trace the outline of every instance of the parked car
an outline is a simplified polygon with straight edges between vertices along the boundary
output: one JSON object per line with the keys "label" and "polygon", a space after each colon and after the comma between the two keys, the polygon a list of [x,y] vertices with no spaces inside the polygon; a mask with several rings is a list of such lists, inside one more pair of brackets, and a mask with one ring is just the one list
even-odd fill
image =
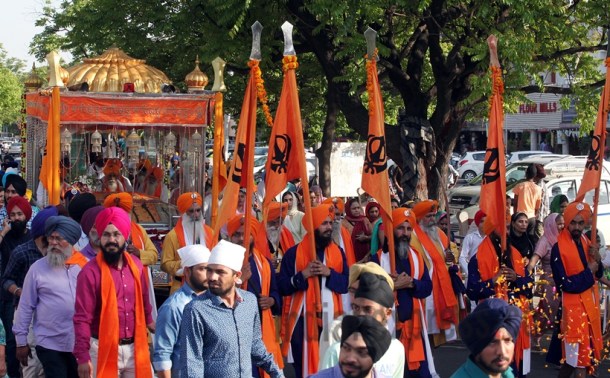
{"label": "parked car", "polygon": [[529,157],[532,156],[536,155],[551,154],[550,152],[546,151],[516,151],[509,153],[507,164],[514,163]]}
{"label": "parked car", "polygon": [[8,154],[13,155],[17,155],[21,154],[22,150],[22,144],[20,143],[13,143],[9,146],[8,150]]}
{"label": "parked car", "polygon": [[458,172],[460,177],[466,180],[470,180],[481,174],[483,172],[484,162],[486,151],[477,151],[473,152],[466,152],[461,158],[459,162]]}

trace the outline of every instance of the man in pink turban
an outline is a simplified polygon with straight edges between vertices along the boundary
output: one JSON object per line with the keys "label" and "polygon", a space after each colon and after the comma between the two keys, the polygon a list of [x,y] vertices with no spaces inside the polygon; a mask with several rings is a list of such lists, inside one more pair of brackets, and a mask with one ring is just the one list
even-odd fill
{"label": "man in pink turban", "polygon": [[152,376],[146,328],[154,332],[154,324],[148,290],[148,283],[142,263],[137,257],[126,252],[126,241],[130,235],[131,223],[129,214],[119,207],[109,207],[99,213],[95,221],[95,227],[99,235],[101,253],[87,263],[78,276],[74,320],[75,338],[74,355],[78,363],[78,370],[80,376],[119,376],[129,371],[136,371],[146,376]]}

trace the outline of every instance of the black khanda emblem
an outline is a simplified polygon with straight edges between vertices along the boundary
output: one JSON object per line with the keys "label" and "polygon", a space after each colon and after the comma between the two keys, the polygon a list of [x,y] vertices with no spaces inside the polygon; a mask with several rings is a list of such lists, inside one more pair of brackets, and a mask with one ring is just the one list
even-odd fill
{"label": "black khanda emblem", "polygon": [[287,134],[281,134],[275,136],[275,140],[272,158],[270,165],[270,169],[276,173],[280,174],[287,172],[290,153],[292,146],[292,142],[290,138]]}
{"label": "black khanda emblem", "polygon": [[592,135],[592,141],[587,160],[585,167],[585,169],[590,171],[594,170],[599,171],[601,166],[600,135]]}
{"label": "black khanda emblem", "polygon": [[245,152],[245,144],[243,143],[239,143],[236,150],[236,157],[232,179],[235,183],[241,183],[243,164]]}
{"label": "black khanda emblem", "polygon": [[500,172],[499,167],[499,153],[497,148],[493,148],[491,149],[487,149],[485,158],[483,174],[482,185],[489,184],[499,179]]}
{"label": "black khanda emblem", "polygon": [[376,136],[372,134],[369,134],[367,140],[366,153],[364,165],[364,173],[372,173],[376,174],[384,171],[387,167],[386,149],[385,140],[385,136]]}

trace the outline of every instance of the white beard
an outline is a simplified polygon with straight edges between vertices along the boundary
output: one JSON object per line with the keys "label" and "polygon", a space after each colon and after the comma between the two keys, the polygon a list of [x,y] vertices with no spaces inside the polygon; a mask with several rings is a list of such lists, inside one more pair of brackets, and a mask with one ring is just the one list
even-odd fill
{"label": "white beard", "polygon": [[280,233],[279,228],[275,227],[267,227],[266,229],[268,241],[273,245],[274,249],[277,249],[279,244],[280,238]]}
{"label": "white beard", "polygon": [[[45,258],[46,258],[48,262],[51,267],[63,267],[67,259],[71,256],[72,252],[72,246],[70,246],[63,250],[62,249],[62,253],[58,253],[49,249]],[[61,248],[54,247],[53,249],[61,250]]]}
{"label": "white beard", "polygon": [[422,224],[422,229],[430,238],[433,241],[439,245],[443,245],[442,244],[439,234],[439,229],[437,225],[427,226],[423,226]]}
{"label": "white beard", "polygon": [[203,225],[203,218],[197,221],[193,221],[188,214],[182,214],[182,226],[185,234],[187,245],[198,244],[206,244],[206,240]]}

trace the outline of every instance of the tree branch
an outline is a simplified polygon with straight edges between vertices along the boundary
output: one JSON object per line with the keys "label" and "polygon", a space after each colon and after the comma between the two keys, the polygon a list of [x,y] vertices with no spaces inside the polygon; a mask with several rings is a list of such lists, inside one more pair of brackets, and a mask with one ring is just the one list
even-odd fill
{"label": "tree branch", "polygon": [[596,45],[590,46],[578,46],[569,48],[562,50],[557,51],[551,54],[545,55],[537,55],[533,57],[533,61],[538,62],[545,62],[557,59],[567,55],[570,55],[582,52],[595,52],[601,50],[606,50],[609,44],[603,44],[601,43]]}
{"label": "tree branch", "polygon": [[[517,89],[527,94],[536,93],[542,93],[559,94],[566,95],[573,94],[574,92],[571,87],[544,86],[541,88],[536,85],[528,85]],[[580,87],[580,88],[587,89],[596,89],[601,87],[605,84],[605,79],[597,81]]]}

